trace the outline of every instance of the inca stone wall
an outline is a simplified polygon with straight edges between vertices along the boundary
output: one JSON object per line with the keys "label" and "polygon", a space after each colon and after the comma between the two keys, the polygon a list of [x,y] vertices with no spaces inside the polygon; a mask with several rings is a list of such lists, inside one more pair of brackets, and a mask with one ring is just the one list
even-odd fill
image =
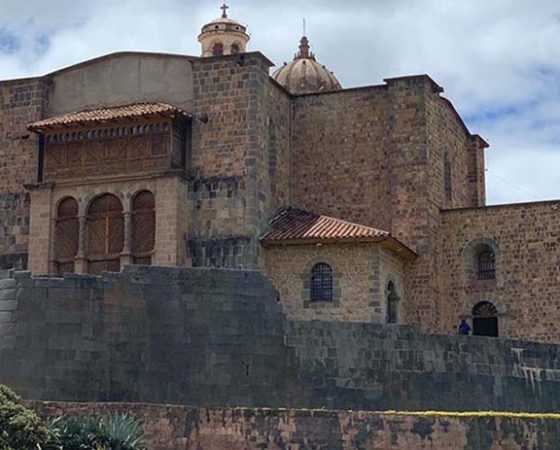
{"label": "inca stone wall", "polygon": [[484,450],[548,450],[560,448],[560,420],[556,418],[530,417],[502,417],[498,415],[463,417],[451,414],[438,416],[382,413],[367,411],[343,411],[287,409],[203,408],[151,404],[86,404],[72,403],[30,402],[30,406],[36,409],[43,417],[52,418],[65,414],[80,415],[125,412],[132,414],[142,422],[147,446],[152,450],[256,450],[265,448],[275,450],[293,449],[364,450],[417,450],[421,449]]}
{"label": "inca stone wall", "polygon": [[255,406],[375,410],[400,409],[556,411],[560,400],[560,347],[552,345],[479,337],[422,335],[409,326],[327,321],[286,321],[272,283],[257,272],[207,269],[171,269],[130,265],[123,273],[99,277],[33,278],[26,272],[6,272],[0,282],[0,381],[16,389],[24,398],[44,400],[179,403],[197,406]]}
{"label": "inca stone wall", "polygon": [[[499,329],[502,336],[552,342],[560,341],[560,255],[560,201],[544,202],[444,211],[440,244],[443,287],[440,308],[443,313],[440,332],[449,332],[457,323],[460,316],[470,316],[473,307],[480,301],[490,301],[497,307],[499,315]],[[492,280],[478,280],[476,276],[474,250],[471,243],[489,241],[496,247],[496,278]]]}

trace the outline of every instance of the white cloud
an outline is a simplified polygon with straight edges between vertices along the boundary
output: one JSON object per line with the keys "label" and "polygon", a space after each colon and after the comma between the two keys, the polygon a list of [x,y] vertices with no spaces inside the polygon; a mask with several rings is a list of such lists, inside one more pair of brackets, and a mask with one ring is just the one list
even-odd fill
{"label": "white cloud", "polygon": [[[428,73],[446,89],[446,95],[466,118],[472,132],[480,133],[492,143],[489,153],[488,197],[490,202],[507,202],[543,198],[560,197],[560,151],[560,3],[556,0],[539,0],[538,5],[524,0],[347,0],[285,0],[281,2],[263,2],[259,0],[231,0],[230,15],[250,24],[252,50],[260,50],[278,64],[291,59],[296,50],[301,31],[301,19],[306,16],[308,35],[320,61],[333,70],[346,87],[382,83],[383,78],[407,74]],[[20,37],[22,45],[16,54],[0,54],[0,79],[38,75],[106,53],[123,50],[139,50],[199,54],[197,37],[201,24],[219,15],[219,2],[196,0],[98,0],[94,2],[82,0],[45,1],[41,0],[0,0],[0,27]],[[492,171],[516,187],[507,184],[490,175]],[[41,48],[44,36],[48,37],[48,48]]]}

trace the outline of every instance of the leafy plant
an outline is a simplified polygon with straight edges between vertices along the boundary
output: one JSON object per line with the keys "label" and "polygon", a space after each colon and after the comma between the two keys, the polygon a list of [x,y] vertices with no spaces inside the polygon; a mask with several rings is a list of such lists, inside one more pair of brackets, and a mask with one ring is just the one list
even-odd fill
{"label": "leafy plant", "polygon": [[91,417],[60,417],[51,421],[48,425],[49,433],[48,443],[44,446],[44,450],[144,450],[142,425],[132,416],[127,414],[107,415]]}
{"label": "leafy plant", "polygon": [[22,404],[21,398],[6,386],[0,384],[0,450],[25,450],[39,449],[41,444],[46,437],[47,431],[36,413]]}

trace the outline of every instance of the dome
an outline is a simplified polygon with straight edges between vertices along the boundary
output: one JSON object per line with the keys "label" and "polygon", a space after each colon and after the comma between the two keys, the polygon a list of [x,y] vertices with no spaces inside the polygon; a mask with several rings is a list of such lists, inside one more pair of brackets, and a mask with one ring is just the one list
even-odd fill
{"label": "dome", "polygon": [[200,34],[197,40],[202,44],[202,57],[220,56],[241,53],[245,52],[247,42],[251,39],[247,31],[247,26],[239,22],[228,17],[226,12],[229,7],[225,3],[221,8],[223,12],[221,17],[211,21],[203,26]]}
{"label": "dome", "polygon": [[340,84],[333,72],[329,71],[325,66],[317,62],[314,54],[310,50],[308,38],[303,36],[300,42],[299,51],[295,56],[293,61],[285,64],[274,72],[272,78],[287,89],[291,94],[304,94],[334,91],[342,89]]}

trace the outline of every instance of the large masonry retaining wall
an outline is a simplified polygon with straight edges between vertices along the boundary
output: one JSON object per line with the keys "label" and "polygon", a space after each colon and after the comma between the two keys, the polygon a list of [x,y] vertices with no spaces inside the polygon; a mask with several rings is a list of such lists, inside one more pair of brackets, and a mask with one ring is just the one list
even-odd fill
{"label": "large masonry retaining wall", "polygon": [[38,402],[31,402],[30,406],[34,407],[44,417],[56,417],[63,414],[86,415],[109,412],[127,412],[138,418],[143,424],[146,442],[150,450],[256,450],[260,449],[281,450],[289,449],[362,450],[418,450],[422,449],[481,450],[550,450],[560,448],[560,419],[537,417],[502,417],[498,415],[462,417],[451,414],[438,416],[422,415],[390,414],[367,411],[344,411],[322,410],[224,408],[196,408],[176,405],[118,404],[93,404]]}
{"label": "large masonry retaining wall", "polygon": [[5,272],[0,275],[0,379],[28,399],[67,401],[114,401],[186,404],[197,406],[256,406],[343,409],[360,409],[557,411],[560,404],[560,346],[484,337],[423,335],[410,326],[322,321],[287,321],[271,282],[258,272],[210,269],[185,269],[130,266],[122,273],[61,278],[32,278],[28,272]]}

